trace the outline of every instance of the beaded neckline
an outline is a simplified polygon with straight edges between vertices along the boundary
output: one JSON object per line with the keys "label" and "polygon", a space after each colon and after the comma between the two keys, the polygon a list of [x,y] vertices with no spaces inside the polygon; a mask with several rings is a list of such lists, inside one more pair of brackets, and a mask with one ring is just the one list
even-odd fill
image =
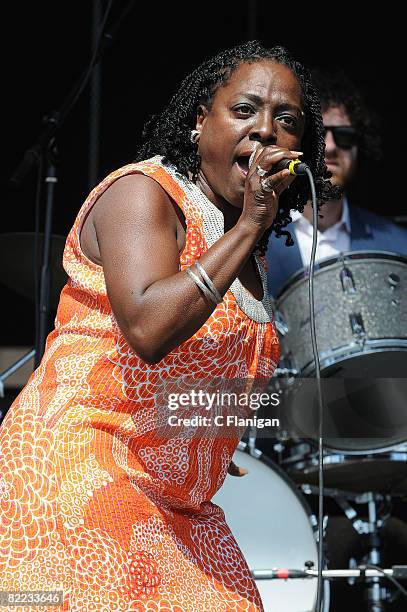
{"label": "beaded neckline", "polygon": [[[204,235],[209,248],[213,244],[224,235],[224,219],[222,213],[205,195],[195,184],[184,176],[177,172],[173,166],[162,164],[160,155],[151,160],[160,165],[175,181],[183,190],[194,204],[197,205],[202,214]],[[263,289],[263,300],[257,300],[242,284],[237,277],[229,288],[234,296],[239,307],[248,317],[257,322],[262,323],[268,322],[273,320],[273,311],[271,301],[267,289],[267,275],[257,255],[255,255],[255,260],[260,277]]]}

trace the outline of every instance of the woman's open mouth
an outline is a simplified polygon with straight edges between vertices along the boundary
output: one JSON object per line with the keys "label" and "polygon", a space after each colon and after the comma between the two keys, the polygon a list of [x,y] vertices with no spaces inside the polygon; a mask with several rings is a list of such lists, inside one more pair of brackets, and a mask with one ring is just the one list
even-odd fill
{"label": "woman's open mouth", "polygon": [[246,177],[249,169],[249,162],[250,156],[248,155],[246,156],[239,156],[236,160],[236,162],[235,162],[243,176]]}

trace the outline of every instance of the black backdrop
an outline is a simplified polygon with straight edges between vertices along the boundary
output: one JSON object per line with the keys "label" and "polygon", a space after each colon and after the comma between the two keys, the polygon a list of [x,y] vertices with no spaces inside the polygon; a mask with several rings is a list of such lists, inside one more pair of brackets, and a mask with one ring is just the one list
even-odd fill
{"label": "black backdrop", "polygon": [[[284,44],[307,66],[341,66],[365,90],[369,103],[382,116],[384,129],[384,159],[361,189],[361,204],[374,211],[391,216],[405,213],[397,178],[391,171],[390,158],[394,161],[401,137],[403,108],[396,91],[402,76],[401,63],[397,58],[395,25],[398,20],[383,8],[377,14],[370,9],[358,17],[355,13],[357,3],[327,4],[323,7],[260,0],[210,1],[203,3],[146,2],[137,3],[125,20],[111,49],[103,60],[102,73],[100,178],[114,168],[131,160],[137,148],[142,125],[150,113],[157,112],[175,90],[180,80],[200,62],[219,50],[256,36],[267,45]],[[18,191],[9,190],[7,181],[26,149],[40,134],[42,115],[60,107],[66,95],[89,59],[92,27],[92,1],[68,2],[43,1],[16,3],[3,9],[2,56],[3,111],[2,120],[2,146],[4,154],[1,170],[2,198],[1,232],[26,232],[34,229],[35,172],[31,173]],[[87,88],[58,134],[58,145],[60,150],[59,181],[56,196],[53,233],[66,235],[88,190],[89,92]],[[30,344],[33,338],[33,304],[0,284],[3,321],[0,344]],[[109,21],[111,25],[126,4],[124,0],[115,0]],[[250,25],[250,14],[257,13],[256,23]],[[0,262],[0,282],[2,269],[10,264],[6,261]],[[9,252],[9,257],[18,257],[18,253]]]}

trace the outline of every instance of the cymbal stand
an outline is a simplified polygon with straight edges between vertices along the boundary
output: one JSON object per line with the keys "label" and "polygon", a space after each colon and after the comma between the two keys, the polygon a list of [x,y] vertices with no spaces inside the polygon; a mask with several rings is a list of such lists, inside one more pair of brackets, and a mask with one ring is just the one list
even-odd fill
{"label": "cymbal stand", "polygon": [[[4,381],[16,371],[31,359],[35,356],[35,349],[32,349],[24,355],[13,364],[4,371],[0,376],[0,398],[4,398]],[[4,416],[3,412],[0,407],[0,424]]]}
{"label": "cymbal stand", "polygon": [[[375,492],[357,493],[335,489],[324,488],[324,495],[331,497],[335,500],[344,512],[347,518],[351,521],[354,528],[360,535],[365,534],[367,537],[368,547],[365,566],[371,565],[380,566],[381,558],[381,536],[380,531],[383,525],[384,521],[378,514],[377,504],[382,503],[387,496]],[[382,578],[380,578],[380,573],[368,573],[367,569],[363,576],[366,582],[365,600],[367,605],[368,612],[383,612],[385,609],[385,604],[389,597],[389,592],[382,584]],[[353,501],[358,504],[367,504],[368,516],[368,520],[361,519],[356,510],[351,505],[348,500]],[[318,487],[306,484],[301,486],[302,491],[306,494],[317,494]],[[350,573],[347,577],[351,577]]]}
{"label": "cymbal stand", "polygon": [[[40,284],[39,306],[38,313],[38,332],[36,335],[35,347],[29,351],[3,372],[0,375],[0,397],[4,397],[4,381],[26,363],[33,357],[35,361],[34,368],[39,365],[45,346],[45,342],[48,329],[48,322],[50,310],[51,260],[52,222],[55,187],[57,182],[56,161],[56,152],[55,140],[53,137],[46,148],[45,154],[47,162],[46,173],[44,180],[46,189],[46,200],[45,219],[44,238]],[[57,120],[52,116],[44,120],[47,122],[53,123]],[[1,409],[0,411],[0,424],[3,417]],[[39,150],[37,155],[42,155]]]}
{"label": "cymbal stand", "polygon": [[[372,564],[380,566],[381,558],[380,548],[381,544],[380,529],[383,523],[378,517],[377,512],[376,500],[373,493],[369,493],[370,497],[368,504],[368,525],[369,529],[368,534],[368,544],[367,565]],[[365,596],[368,612],[382,612],[385,608],[385,603],[388,598],[388,593],[386,588],[381,586],[381,577],[366,578],[366,583],[367,587]]]}
{"label": "cymbal stand", "polygon": [[[366,534],[368,546],[367,545],[366,566],[373,565],[380,566],[381,560],[381,529],[383,525],[383,521],[378,515],[377,508],[377,504],[383,501],[383,495],[371,492],[368,492],[363,494],[354,496],[354,500],[358,503],[366,503],[368,512],[368,520],[364,521],[358,517],[358,513],[351,506],[343,497],[336,496],[336,500],[339,506],[344,510],[345,514],[351,521],[356,531],[360,534]],[[377,576],[366,578],[365,602],[366,601],[368,612],[382,612],[385,608],[385,603],[389,597],[388,591],[382,584],[382,579]]]}
{"label": "cymbal stand", "polygon": [[47,164],[46,175],[44,180],[46,187],[46,205],[45,216],[44,239],[40,285],[39,307],[38,318],[38,335],[36,339],[35,354],[35,368],[39,365],[41,359],[44,351],[47,332],[50,307],[51,270],[50,266],[51,258],[52,222],[55,187],[58,181],[57,176],[56,165],[57,151],[54,138],[52,139],[46,151]]}

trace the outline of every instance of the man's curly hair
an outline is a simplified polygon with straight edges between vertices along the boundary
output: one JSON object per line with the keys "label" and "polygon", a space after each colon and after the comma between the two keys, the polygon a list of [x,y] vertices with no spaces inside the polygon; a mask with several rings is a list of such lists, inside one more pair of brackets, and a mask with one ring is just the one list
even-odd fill
{"label": "man's curly hair", "polygon": [[[314,177],[319,203],[337,197],[338,190],[329,183],[330,174],[324,163],[325,144],[320,102],[311,80],[310,72],[294,59],[284,47],[278,46],[267,49],[257,41],[250,41],[219,53],[214,57],[203,63],[184,79],[178,90],[161,113],[152,117],[144,127],[142,144],[137,153],[135,161],[140,161],[156,155],[162,155],[164,164],[172,164],[179,173],[196,181],[199,169],[200,159],[197,153],[197,145],[190,141],[191,130],[195,128],[198,108],[201,104],[210,109],[215,95],[218,88],[225,85],[236,68],[242,63],[250,63],[268,59],[288,67],[295,75],[299,81],[303,97],[305,117],[305,129],[301,147],[304,154],[303,159],[309,166]],[[266,251],[270,232],[274,231],[277,237],[285,235],[287,245],[293,244],[290,233],[284,229],[290,222],[290,210],[295,209],[302,212],[309,196],[308,181],[298,179],[279,197],[279,209],[272,225],[263,235],[256,248],[262,255]]]}
{"label": "man's curly hair", "polygon": [[327,70],[320,68],[313,68],[311,72],[313,84],[320,96],[322,113],[331,107],[342,106],[346,112],[352,125],[358,133],[358,151],[361,161],[379,161],[382,153],[380,131],[380,123],[377,114],[371,109],[367,105],[362,92],[341,68],[336,68]]}

